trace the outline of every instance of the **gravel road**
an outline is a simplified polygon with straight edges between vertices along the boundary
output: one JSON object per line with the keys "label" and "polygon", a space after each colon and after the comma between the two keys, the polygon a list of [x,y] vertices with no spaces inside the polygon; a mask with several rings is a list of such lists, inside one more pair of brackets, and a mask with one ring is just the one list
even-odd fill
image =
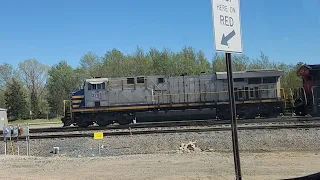
{"label": "gravel road", "polygon": [[[182,143],[186,143],[190,141],[196,141],[198,146],[202,151],[227,152],[232,151],[231,136],[231,132],[222,131],[222,132],[187,133],[161,134],[143,135],[106,137],[101,141],[101,156],[112,156],[138,154],[167,153],[176,153]],[[238,131],[240,152],[292,151],[320,151],[320,129],[292,129],[290,130],[266,130]],[[35,140],[30,140],[31,151],[31,155],[48,157],[53,155],[51,152],[54,147],[59,147],[60,151],[59,153],[66,156],[77,157],[91,157],[98,156],[98,141],[91,138],[67,138],[65,139],[57,139]],[[26,154],[26,143],[22,141],[23,142],[13,142],[13,146],[16,154],[19,145],[19,152],[22,156]],[[4,154],[4,143],[0,142],[0,154]]]}
{"label": "gravel road", "polygon": [[[218,180],[235,179],[233,164],[233,157],[231,153],[203,152],[198,153],[178,154],[179,153],[169,154],[147,154],[101,157],[89,157],[77,158],[56,156],[58,157],[36,157],[8,156],[0,155],[0,168],[1,166],[0,176],[2,179],[47,180],[84,180],[91,179],[98,180],[103,179],[118,180],[145,180],[149,179],[162,180],[198,180],[202,179],[207,180]],[[242,177],[248,180],[265,179],[269,180],[274,179],[282,179],[309,175],[320,171],[320,155],[316,153],[288,152],[280,152],[250,153],[241,153]]]}

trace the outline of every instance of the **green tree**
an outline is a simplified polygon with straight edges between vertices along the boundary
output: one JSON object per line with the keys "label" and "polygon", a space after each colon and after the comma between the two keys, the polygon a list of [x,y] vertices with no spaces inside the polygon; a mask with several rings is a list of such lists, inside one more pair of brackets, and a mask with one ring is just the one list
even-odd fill
{"label": "green tree", "polygon": [[183,74],[189,75],[193,75],[197,73],[197,69],[196,54],[195,50],[191,47],[183,47],[179,54],[181,68],[183,68]]}
{"label": "green tree", "polygon": [[[250,60],[247,56],[243,55],[233,55],[232,58],[232,67],[233,71],[244,71],[248,69],[250,69],[251,68],[247,66],[250,66]],[[224,54],[219,54],[217,52],[213,58],[212,66],[213,70],[213,72],[225,72],[226,70],[226,58]]]}
{"label": "green tree", "polygon": [[5,92],[5,103],[6,107],[8,110],[8,116],[10,120],[23,119],[27,117],[27,111],[28,113],[27,104],[26,98],[28,98],[24,92],[22,84],[13,78],[12,78],[11,82],[8,82]]}
{"label": "green tree", "polygon": [[4,86],[11,78],[13,75],[13,68],[10,64],[6,63],[5,63],[1,65],[0,66],[0,88]]}
{"label": "green tree", "polygon": [[136,50],[133,55],[129,56],[127,56],[128,60],[128,64],[131,68],[129,70],[131,76],[145,75],[144,76],[154,75],[152,62],[149,56],[146,55],[143,50],[139,47],[137,47]]}
{"label": "green tree", "polygon": [[222,54],[216,53],[215,54],[213,58],[212,63],[213,72],[216,73],[214,72],[219,72],[226,71],[225,55],[224,57]]}
{"label": "green tree", "polygon": [[148,57],[149,56],[152,63],[152,69],[154,70],[154,74],[158,75],[163,74],[165,74],[165,63],[164,65],[165,60],[162,55],[162,54],[163,53],[158,50],[154,48],[151,48],[148,53]]}
{"label": "green tree", "polygon": [[5,108],[6,107],[5,102],[5,94],[4,96],[5,90],[4,89],[0,89],[0,108]]}
{"label": "green tree", "polygon": [[106,77],[116,77],[127,76],[128,69],[129,68],[125,66],[126,62],[126,58],[124,54],[120,51],[116,49],[112,49],[111,51],[107,51],[103,59],[103,75]]}
{"label": "green tree", "polygon": [[21,76],[29,92],[30,106],[33,116],[33,118],[37,118],[38,115],[40,115],[39,106],[39,101],[43,99],[46,85],[48,66],[39,62],[35,59],[28,59],[19,64],[19,68],[21,73]]}
{"label": "green tree", "polygon": [[100,57],[96,54],[90,51],[89,51],[82,56],[80,60],[80,68],[79,68],[85,76],[87,78],[99,77],[103,75],[102,58]]}
{"label": "green tree", "polygon": [[292,94],[291,93],[290,89],[294,89],[298,88],[302,86],[302,79],[296,75],[298,68],[303,64],[301,63],[297,63],[296,65],[292,65],[282,64],[280,68],[278,68],[284,70],[285,74],[282,78],[280,82],[281,82],[281,87],[284,88],[286,94],[288,95]]}
{"label": "green tree", "polygon": [[277,69],[279,65],[280,64],[278,64],[274,62],[270,61],[269,57],[267,56],[262,52],[260,52],[260,54],[258,58],[252,59],[249,65],[248,64],[248,69]]}
{"label": "green tree", "polygon": [[0,65],[0,109],[1,107],[4,108],[5,106],[5,95],[4,97],[5,90],[5,86],[10,82],[11,78],[19,79],[18,73],[15,71],[11,65],[7,63],[2,63],[4,64]]}
{"label": "green tree", "polygon": [[165,48],[161,51],[158,50],[154,48],[151,48],[149,51],[148,55],[150,58],[152,64],[151,68],[153,69],[153,74],[156,75],[174,75],[177,73],[176,70],[176,63],[173,58],[175,54],[170,49],[166,48]]}
{"label": "green tree", "polygon": [[62,115],[63,107],[63,100],[69,99],[71,94],[72,90],[80,88],[79,87],[79,85],[81,81],[78,75],[72,67],[68,65],[66,61],[62,61],[55,65],[48,71],[48,81],[47,85],[48,93],[47,99],[49,107],[43,111],[47,111],[50,107],[51,114],[55,116]]}
{"label": "green tree", "polygon": [[204,72],[205,73],[211,73],[211,65],[205,56],[204,52],[200,51],[196,54],[197,63],[197,67],[198,66],[196,74],[199,74]]}
{"label": "green tree", "polygon": [[[39,111],[40,115],[39,113],[39,118],[49,118],[50,113],[50,109],[49,104],[47,100],[48,99],[41,99],[39,102]],[[50,118],[51,117],[53,116],[50,116]]]}

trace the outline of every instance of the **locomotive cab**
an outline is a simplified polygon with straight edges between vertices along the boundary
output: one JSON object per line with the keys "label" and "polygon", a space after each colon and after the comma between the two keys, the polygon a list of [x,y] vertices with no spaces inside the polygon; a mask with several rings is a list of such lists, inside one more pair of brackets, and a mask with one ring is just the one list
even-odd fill
{"label": "locomotive cab", "polygon": [[298,91],[294,92],[295,96],[294,109],[296,114],[299,115],[305,115],[310,114],[311,116],[320,117],[320,65],[304,65],[299,68],[297,72],[297,76],[299,76],[302,80],[303,86]]}

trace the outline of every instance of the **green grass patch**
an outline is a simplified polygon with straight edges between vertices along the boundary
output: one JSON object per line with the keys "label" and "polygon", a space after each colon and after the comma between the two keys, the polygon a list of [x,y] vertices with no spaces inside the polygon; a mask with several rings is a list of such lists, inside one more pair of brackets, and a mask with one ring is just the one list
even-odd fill
{"label": "green grass patch", "polygon": [[27,123],[31,125],[34,124],[51,124],[51,123],[53,124],[62,123],[60,118],[55,118],[51,119],[34,119],[20,120],[10,121],[9,124],[12,125],[23,124],[27,124]]}

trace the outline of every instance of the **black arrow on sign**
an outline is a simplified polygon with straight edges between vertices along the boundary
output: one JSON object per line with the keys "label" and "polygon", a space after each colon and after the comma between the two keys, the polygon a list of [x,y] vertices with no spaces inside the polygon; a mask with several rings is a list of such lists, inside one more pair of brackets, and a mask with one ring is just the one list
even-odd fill
{"label": "black arrow on sign", "polygon": [[236,34],[234,30],[231,32],[226,36],[224,35],[226,34],[223,34],[221,42],[222,45],[228,46],[228,42],[231,38],[235,36],[235,34]]}

